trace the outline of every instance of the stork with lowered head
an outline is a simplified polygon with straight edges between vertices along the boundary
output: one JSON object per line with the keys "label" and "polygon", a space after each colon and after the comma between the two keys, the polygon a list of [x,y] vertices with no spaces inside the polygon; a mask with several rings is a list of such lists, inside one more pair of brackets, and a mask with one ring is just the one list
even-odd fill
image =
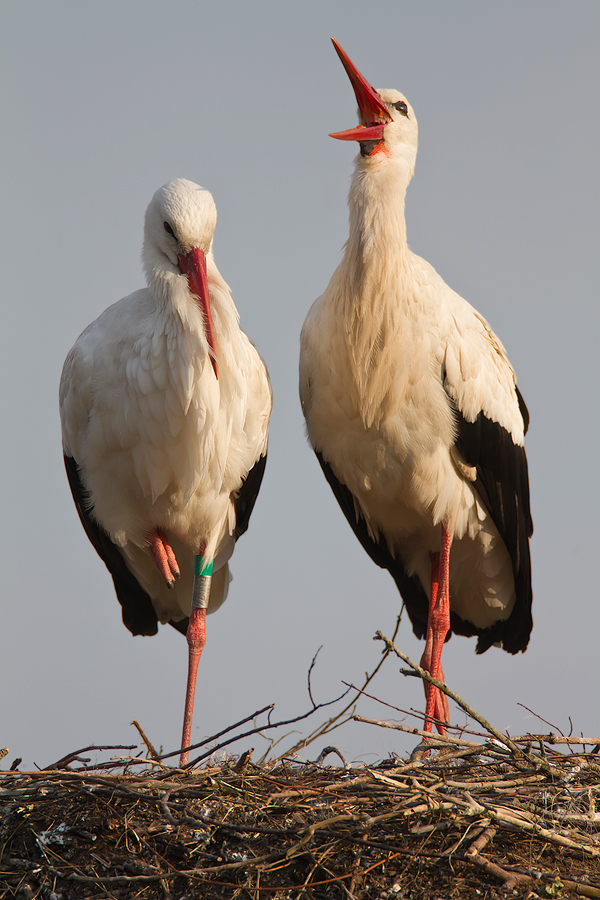
{"label": "stork with lowered head", "polygon": [[215,265],[212,247],[217,212],[211,193],[189,181],[177,178],[157,190],[146,212],[143,257],[147,286],[111,306],[81,334],[65,360],[60,385],[60,405],[65,466],[77,511],[87,535],[112,576],[125,626],[134,634],[155,635],[158,622],[169,623],[188,637],[189,661],[180,765],[187,764],[198,663],[206,640],[205,618],[225,601],[230,580],[228,566],[237,539],[246,531],[264,473],[272,398],[268,374],[262,358],[239,325],[239,318],[228,287]]}

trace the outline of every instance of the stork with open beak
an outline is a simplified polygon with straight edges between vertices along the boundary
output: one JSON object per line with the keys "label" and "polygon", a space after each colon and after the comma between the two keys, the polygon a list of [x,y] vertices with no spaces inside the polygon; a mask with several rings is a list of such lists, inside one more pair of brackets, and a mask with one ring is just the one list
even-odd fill
{"label": "stork with open beak", "polygon": [[238,314],[227,286],[214,263],[212,245],[217,213],[211,194],[192,182],[179,178],[159,188],[146,211],[143,259],[148,285],[111,306],[81,334],[66,358],[59,386],[64,457],[71,490],[84,529],[113,578],[125,626],[134,634],[151,635],[157,633],[157,622],[169,623],[188,637],[189,664],[180,765],[187,764],[198,663],[206,640],[205,617],[224,603],[229,585],[228,562],[238,537],[245,532],[261,483],[266,461],[271,391],[265,363],[238,324]]}
{"label": "stork with open beak", "polygon": [[[432,267],[408,249],[404,209],[406,191],[414,170],[417,151],[417,121],[408,100],[396,90],[374,90],[335,41],[334,45],[353,86],[361,119],[357,127],[330,136],[360,143],[349,197],[349,237],[342,260],[325,291],[309,311],[301,335],[300,392],[309,438],[325,475],[347,519],[369,556],[392,575],[405,602],[416,636],[427,638],[421,665],[442,682],[441,651],[450,634],[478,635],[477,654],[498,643],[510,653],[526,650],[532,626],[529,539],[532,533],[527,464],[523,443],[529,417],[503,346],[481,314],[446,285]],[[446,696],[426,683],[425,729],[431,731],[434,720],[442,734],[449,719]]]}

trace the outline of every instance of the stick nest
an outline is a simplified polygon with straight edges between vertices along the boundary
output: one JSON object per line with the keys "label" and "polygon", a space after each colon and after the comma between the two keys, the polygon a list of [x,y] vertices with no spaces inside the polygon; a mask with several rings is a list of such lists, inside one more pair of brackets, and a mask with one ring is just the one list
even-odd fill
{"label": "stick nest", "polygon": [[425,758],[422,749],[407,760],[392,759],[377,767],[349,768],[281,761],[253,765],[250,754],[197,769],[172,769],[155,760],[119,759],[109,764],[69,767],[32,773],[0,772],[0,897],[64,900],[87,898],[322,898],[385,898],[486,900],[490,898],[582,896],[600,898],[600,762],[592,740],[529,735],[510,740],[511,747],[493,738],[475,744],[456,737],[429,740]]}

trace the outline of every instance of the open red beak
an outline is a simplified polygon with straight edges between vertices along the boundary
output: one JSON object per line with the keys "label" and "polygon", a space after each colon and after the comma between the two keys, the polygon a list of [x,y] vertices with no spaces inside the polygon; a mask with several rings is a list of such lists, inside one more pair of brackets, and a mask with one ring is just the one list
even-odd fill
{"label": "open red beak", "polygon": [[332,37],[332,42],[352,83],[359,109],[362,124],[352,129],[330,134],[331,137],[343,140],[355,140],[360,141],[383,140],[383,133],[385,125],[393,120],[380,95],[366,80],[354,65],[340,45]]}
{"label": "open red beak", "polygon": [[213,326],[210,307],[206,268],[206,258],[204,252],[198,248],[193,248],[186,254],[178,254],[179,267],[182,274],[186,274],[190,291],[198,300],[198,304],[203,316],[206,336],[211,352],[211,361],[216,378],[218,379],[218,369]]}

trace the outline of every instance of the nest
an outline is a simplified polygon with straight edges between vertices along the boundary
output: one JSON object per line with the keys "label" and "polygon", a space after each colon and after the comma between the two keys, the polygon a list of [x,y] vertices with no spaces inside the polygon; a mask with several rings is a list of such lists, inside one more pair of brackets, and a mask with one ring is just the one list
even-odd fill
{"label": "nest", "polygon": [[[436,900],[579,896],[600,898],[600,813],[595,810],[600,796],[600,739],[566,737],[549,734],[509,738],[486,724],[477,741],[472,733],[434,737],[402,725],[374,721],[424,738],[408,759],[395,758],[372,767],[327,766],[324,762],[339,751],[328,746],[315,763],[299,763],[295,757],[252,763],[252,752],[186,769],[168,768],[147,741],[148,758],[121,757],[91,766],[77,751],[45,770],[32,773],[0,772],[0,896],[49,900],[120,898],[312,898]],[[390,641],[385,652],[397,652]]]}
{"label": "nest", "polygon": [[192,771],[172,770],[148,761],[144,772],[126,771],[141,761],[119,761],[120,772],[98,772],[94,767],[33,773],[1,773],[2,808],[0,897],[91,898],[273,897],[366,898],[500,897],[515,887],[521,895],[555,897],[568,894],[600,898],[600,814],[595,811],[600,791],[600,762],[593,752],[557,753],[554,735],[513,738],[517,753],[494,740],[477,744],[454,738],[430,741],[433,748],[425,759],[392,761],[375,768],[351,769],[281,763],[254,765],[247,757]]}

